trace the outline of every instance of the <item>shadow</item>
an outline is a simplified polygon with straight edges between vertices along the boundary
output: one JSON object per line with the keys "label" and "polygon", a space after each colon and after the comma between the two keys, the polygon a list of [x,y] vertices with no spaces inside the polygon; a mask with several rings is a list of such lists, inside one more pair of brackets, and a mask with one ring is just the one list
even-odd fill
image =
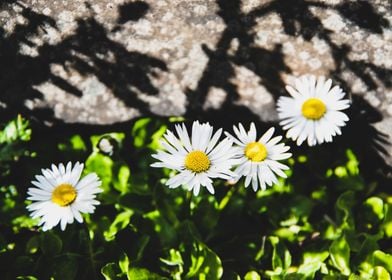
{"label": "shadow", "polygon": [[[245,106],[238,104],[240,96],[235,80],[237,67],[246,68],[260,78],[260,82],[272,95],[275,101],[281,96],[286,94],[282,74],[292,72],[286,63],[282,45],[277,43],[267,49],[259,47],[255,44],[257,35],[255,28],[259,20],[273,13],[281,18],[284,33],[290,36],[299,36],[308,41],[316,37],[328,44],[336,67],[329,75],[348,93],[349,86],[343,76],[348,70],[363,81],[369,90],[375,90],[380,82],[386,87],[392,87],[392,70],[381,67],[365,60],[353,60],[350,56],[353,47],[346,45],[339,45],[332,40],[332,31],[327,29],[312,9],[333,10],[354,25],[373,33],[380,34],[389,26],[384,16],[377,13],[371,3],[363,1],[334,5],[316,1],[292,0],[294,1],[275,0],[259,6],[248,12],[242,11],[242,0],[217,0],[217,15],[223,20],[225,27],[215,47],[211,48],[204,44],[200,45],[208,58],[208,62],[195,89],[186,90],[188,105],[185,116],[190,119],[208,120],[231,130],[231,125],[239,122],[248,123],[260,118]],[[125,46],[111,38],[112,33],[131,21],[137,21],[146,15],[150,8],[148,4],[142,1],[131,2],[118,7],[117,26],[111,32],[96,20],[90,7],[92,15],[87,18],[79,19],[74,33],[53,44],[45,42],[39,44],[31,38],[47,35],[49,29],[59,31],[55,20],[32,10],[21,2],[9,0],[1,4],[2,10],[17,4],[26,23],[18,23],[10,34],[0,26],[0,93],[0,119],[5,120],[19,113],[39,122],[56,124],[72,132],[78,130],[77,125],[65,124],[55,117],[52,109],[31,109],[26,106],[26,100],[43,100],[43,95],[36,86],[49,82],[68,94],[80,97],[84,94],[78,87],[52,70],[52,65],[60,65],[67,74],[75,71],[82,76],[93,76],[129,107],[138,109],[143,116],[152,115],[149,105],[141,95],[153,96],[159,94],[159,89],[154,86],[152,79],[159,76],[162,71],[168,71],[166,64],[160,59],[138,52],[128,50]],[[349,147],[362,132],[363,146],[358,145],[357,152],[366,159],[371,154],[380,156],[372,169],[388,166],[382,159],[386,154],[385,146],[389,141],[374,128],[374,124],[383,119],[377,108],[373,108],[362,98],[354,93],[352,108],[349,112],[351,121],[343,138]],[[222,89],[227,94],[219,109],[206,109],[207,95],[212,88]],[[362,115],[363,110],[368,115],[375,111],[380,117],[371,120]],[[261,128],[278,124],[256,121]],[[100,125],[87,127],[92,130]],[[25,50],[34,49],[34,53]]]}
{"label": "shadow", "polygon": [[135,1],[137,2],[133,2],[125,4],[119,7],[119,17],[117,21],[119,24],[123,24],[129,21],[136,21],[145,16],[149,9],[149,5],[146,3],[142,1]]}
{"label": "shadow", "polygon": [[[386,147],[390,141],[387,136],[379,132],[373,125],[382,120],[382,115],[377,108],[373,108],[359,95],[349,93],[349,85],[344,77],[345,73],[350,72],[362,80],[368,90],[376,90],[379,83],[386,87],[392,87],[392,70],[376,65],[369,61],[363,60],[353,60],[350,56],[353,47],[344,44],[339,46],[332,38],[333,32],[325,27],[313,9],[332,10],[339,14],[351,24],[372,33],[381,34],[384,28],[389,26],[387,19],[381,14],[377,13],[374,7],[369,2],[361,1],[336,5],[315,1],[293,0],[294,1],[277,0],[261,5],[246,13],[241,10],[242,1],[238,0],[228,1],[216,0],[219,9],[217,13],[222,19],[226,25],[221,37],[213,50],[201,45],[208,58],[208,64],[195,89],[187,91],[188,104],[187,113],[188,118],[206,119],[222,124],[229,122],[236,123],[240,121],[247,123],[258,119],[258,116],[236,104],[240,97],[237,86],[233,82],[235,75],[235,67],[244,67],[256,74],[260,79],[260,84],[268,90],[276,101],[281,95],[287,95],[284,89],[285,85],[281,73],[289,73],[292,71],[285,62],[281,44],[276,44],[267,49],[255,46],[256,34],[255,28],[258,20],[271,14],[277,14],[281,19],[284,33],[290,36],[302,37],[305,41],[309,41],[316,37],[326,43],[329,47],[336,66],[335,70],[331,71],[329,76],[343,88],[349,94],[353,101],[352,108],[348,111],[350,122],[339,142],[347,148],[353,148],[362,159],[363,167],[375,176],[376,169],[381,168],[387,173],[391,171],[385,160],[387,156]],[[212,88],[218,88],[226,91],[226,97],[219,110],[211,109],[205,110],[203,106],[206,102],[208,93]],[[265,127],[265,123],[258,122],[259,127]],[[358,137],[362,140],[359,144]],[[278,125],[272,123],[268,125]],[[362,95],[365,93],[357,92]]]}
{"label": "shadow", "polygon": [[367,29],[371,32],[381,34],[383,30],[382,31],[382,27],[387,28],[389,27],[389,23],[387,19],[386,19],[375,11],[374,7],[368,1],[360,0],[362,1],[350,2],[346,2],[344,1],[341,5],[337,6],[337,9],[342,16],[348,19],[361,28]]}
{"label": "shadow", "polygon": [[[0,58],[3,62],[0,66],[0,103],[4,106],[0,113],[0,119],[4,120],[19,113],[45,122],[60,123],[51,110],[32,110],[25,106],[26,100],[42,100],[43,96],[36,86],[49,82],[66,93],[79,97],[83,95],[82,91],[67,79],[55,74],[52,70],[52,65],[60,65],[68,74],[76,70],[80,76],[90,75],[94,76],[128,106],[136,108],[144,115],[150,114],[149,105],[140,98],[140,94],[155,95],[160,91],[151,83],[151,77],[157,77],[160,71],[167,71],[166,63],[158,59],[138,52],[128,51],[123,45],[109,38],[109,32],[93,17],[77,20],[77,27],[74,33],[55,44],[50,44],[45,41],[38,43],[30,38],[41,37],[51,29],[58,31],[55,20],[47,16],[37,13],[19,2],[13,3],[23,11],[19,12],[28,23],[24,24],[17,23],[13,31],[9,34],[0,27]],[[149,6],[143,2],[139,1],[119,7],[120,16],[117,22],[124,23],[130,20],[134,21],[145,15]],[[31,50],[26,53],[25,49]]]}

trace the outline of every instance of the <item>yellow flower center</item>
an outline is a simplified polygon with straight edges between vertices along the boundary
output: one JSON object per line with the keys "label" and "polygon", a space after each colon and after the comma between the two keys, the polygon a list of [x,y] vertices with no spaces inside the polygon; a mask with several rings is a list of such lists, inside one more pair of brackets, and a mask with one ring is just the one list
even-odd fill
{"label": "yellow flower center", "polygon": [[324,102],[317,98],[310,98],[304,102],[302,106],[302,113],[305,118],[313,120],[318,120],[324,115],[326,111],[326,107],[324,103]]}
{"label": "yellow flower center", "polygon": [[204,152],[196,150],[198,151],[193,151],[188,154],[185,159],[185,167],[189,170],[194,171],[192,172],[198,173],[207,171],[210,167],[211,164],[209,158]]}
{"label": "yellow flower center", "polygon": [[61,184],[55,188],[52,194],[52,201],[57,204],[63,207],[67,206],[73,202],[76,198],[77,194],[76,190],[72,185],[68,184]]}
{"label": "yellow flower center", "polygon": [[260,162],[264,160],[267,157],[268,153],[266,147],[262,143],[256,142],[251,142],[253,143],[249,143],[245,148],[245,154],[247,158],[251,161],[256,162]]}

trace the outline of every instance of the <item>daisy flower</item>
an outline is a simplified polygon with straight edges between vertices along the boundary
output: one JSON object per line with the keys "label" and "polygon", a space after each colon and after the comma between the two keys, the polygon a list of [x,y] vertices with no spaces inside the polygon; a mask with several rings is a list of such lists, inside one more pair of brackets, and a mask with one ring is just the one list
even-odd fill
{"label": "daisy flower", "polygon": [[347,115],[340,111],[348,108],[350,105],[350,100],[343,98],[345,94],[339,86],[335,86],[331,88],[332,84],[331,78],[326,81],[324,77],[320,77],[316,80],[315,76],[304,76],[295,80],[295,88],[286,85],[286,89],[292,97],[280,97],[277,103],[277,108],[279,117],[282,121],[280,123],[285,131],[287,129],[287,137],[296,141],[297,145],[301,145],[306,139],[309,146],[313,146],[325,142],[332,142],[332,137],[341,134],[341,129],[349,119]]}
{"label": "daisy flower", "polygon": [[67,223],[72,224],[75,218],[80,224],[83,220],[81,213],[94,213],[95,205],[99,205],[99,201],[95,200],[96,194],[102,192],[100,187],[101,183],[98,177],[95,173],[91,173],[81,179],[80,178],[84,165],[77,161],[73,168],[70,161],[65,167],[62,163],[57,166],[52,164],[51,169],[42,169],[42,175],[37,175],[32,183],[36,187],[30,187],[28,190],[29,200],[34,202],[26,207],[31,213],[32,218],[40,218],[39,225],[43,225],[43,231],[49,230],[60,223],[62,230],[65,230]]}
{"label": "daisy flower", "polygon": [[187,186],[189,190],[193,190],[193,195],[198,195],[202,185],[212,194],[215,193],[211,178],[233,179],[235,175],[230,169],[237,162],[233,157],[235,151],[232,146],[233,142],[227,138],[217,143],[222,133],[222,128],[213,134],[213,127],[206,123],[201,125],[198,121],[194,121],[192,127],[192,133],[190,137],[184,124],[175,126],[178,138],[169,130],[165,133],[164,137],[166,141],[161,141],[161,144],[167,151],[160,151],[152,156],[161,162],[152,163],[151,167],[170,168],[179,172],[165,183],[170,188],[176,188],[182,185]]}
{"label": "daisy flower", "polygon": [[251,123],[249,131],[247,133],[242,125],[242,124],[233,127],[236,137],[226,133],[238,145],[236,156],[240,158],[239,163],[234,172],[239,175],[238,179],[245,175],[245,187],[248,187],[252,182],[252,187],[254,191],[258,191],[260,183],[260,189],[265,190],[267,186],[277,183],[277,175],[285,178],[288,176],[282,171],[289,169],[289,167],[278,162],[280,160],[284,160],[291,157],[291,153],[286,153],[290,148],[282,143],[278,144],[278,143],[282,138],[282,136],[277,136],[272,138],[274,131],[273,127],[263,134],[259,140],[256,140],[257,132],[254,123]]}

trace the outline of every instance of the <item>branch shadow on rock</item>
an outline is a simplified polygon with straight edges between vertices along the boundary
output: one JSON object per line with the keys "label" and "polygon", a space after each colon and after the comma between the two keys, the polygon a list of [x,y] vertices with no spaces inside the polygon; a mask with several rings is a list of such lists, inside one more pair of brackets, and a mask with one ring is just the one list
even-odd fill
{"label": "branch shadow on rock", "polygon": [[[110,32],[92,16],[77,21],[77,27],[74,33],[51,45],[45,41],[38,45],[33,39],[47,34],[49,28],[59,31],[54,18],[38,13],[17,1],[12,5],[17,5],[21,9],[20,13],[28,24],[17,24],[11,33],[7,33],[4,29],[0,28],[0,57],[2,61],[0,68],[0,101],[3,107],[0,113],[0,119],[5,120],[18,113],[28,116],[39,121],[47,121],[55,124],[63,122],[54,116],[54,112],[49,109],[40,110],[36,108],[32,109],[25,106],[27,100],[35,100],[44,101],[43,95],[36,87],[48,82],[68,94],[82,98],[83,92],[67,78],[56,73],[52,70],[53,65],[60,65],[68,75],[74,71],[83,76],[91,75],[97,78],[100,83],[111,89],[114,95],[125,103],[128,107],[135,108],[143,115],[151,114],[148,103],[144,101],[141,95],[156,95],[160,92],[152,83],[151,77],[158,76],[160,72],[167,71],[166,65],[162,60],[134,51],[128,51],[126,47],[110,38]],[[117,24],[125,24],[129,21],[136,21],[147,13],[149,6],[141,1],[119,6],[120,17]],[[25,48],[34,50],[33,54],[24,52]],[[11,6],[4,5],[3,9]]]}
{"label": "branch shadow on rock", "polygon": [[[330,77],[349,93],[353,101],[352,107],[348,112],[350,119],[348,126],[344,130],[344,135],[335,138],[338,143],[344,147],[354,149],[363,163],[363,169],[375,176],[377,169],[381,168],[384,172],[389,173],[390,169],[384,158],[388,157],[386,147],[390,146],[390,139],[377,130],[373,125],[382,120],[382,115],[378,108],[373,107],[363,99],[361,92],[352,94],[344,77],[347,71],[353,73],[364,83],[369,90],[375,90],[380,82],[384,87],[392,87],[391,69],[387,69],[368,61],[360,60],[354,60],[350,57],[351,47],[344,44],[338,45],[332,38],[333,32],[325,27],[319,17],[313,13],[311,9],[333,10],[350,23],[370,33],[381,34],[384,28],[389,26],[388,22],[370,3],[363,1],[334,5],[321,2],[298,0],[293,1],[277,0],[261,5],[246,13],[241,10],[242,1],[238,0],[232,1],[216,0],[219,9],[217,13],[227,25],[214,50],[202,45],[203,49],[208,58],[208,63],[195,89],[188,89],[187,96],[189,105],[186,116],[191,119],[205,119],[231,130],[231,125],[240,122],[247,124],[254,120],[261,129],[278,123],[259,122],[259,117],[247,108],[237,103],[240,98],[239,89],[233,81],[236,74],[235,67],[244,67],[260,77],[260,84],[268,90],[276,101],[281,95],[287,95],[284,89],[285,83],[282,78],[282,73],[291,73],[291,68],[286,64],[281,44],[275,44],[273,48],[265,49],[256,45],[256,33],[255,28],[259,20],[273,13],[277,14],[281,19],[284,33],[290,36],[299,36],[308,41],[317,38],[329,45],[331,53],[336,65],[336,69],[330,73]],[[209,91],[215,87],[225,92],[226,96],[219,109],[205,109]],[[325,145],[325,149],[335,150],[334,145]]]}

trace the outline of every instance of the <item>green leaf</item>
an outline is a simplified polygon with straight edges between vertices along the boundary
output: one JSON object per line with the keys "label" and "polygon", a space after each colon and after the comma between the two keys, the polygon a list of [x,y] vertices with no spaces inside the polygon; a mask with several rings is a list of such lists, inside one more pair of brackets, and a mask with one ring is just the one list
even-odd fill
{"label": "green leaf", "polygon": [[40,246],[44,254],[52,256],[56,255],[60,253],[62,249],[62,240],[55,234],[51,232],[46,232],[41,235],[40,240]]}
{"label": "green leaf", "polygon": [[101,271],[102,275],[105,277],[105,280],[112,280],[119,279],[119,277],[117,275],[119,274],[119,270],[118,266],[114,263],[109,263],[102,267]]}
{"label": "green leaf", "polygon": [[165,264],[167,265],[171,275],[173,279],[177,280],[181,280],[184,269],[183,267],[184,263],[183,258],[182,260],[181,252],[172,248],[173,249],[170,249],[168,258],[166,259],[161,258],[160,260]]}
{"label": "green leaf", "polygon": [[132,129],[132,135],[134,139],[134,146],[139,148],[146,145],[147,139],[147,126],[151,121],[151,119],[149,118],[142,118],[138,120],[137,120],[133,126]]}
{"label": "green leaf", "polygon": [[376,266],[374,269],[373,279],[376,280],[391,280],[390,274],[388,272],[384,267],[380,266]]}
{"label": "green leaf", "polygon": [[94,172],[98,175],[102,182],[101,188],[102,187],[107,193],[110,189],[110,186],[113,180],[113,174],[112,170],[113,164],[113,160],[109,157],[96,152],[94,152],[94,153],[90,155],[86,161],[86,167],[85,171],[86,173],[90,172]]}
{"label": "green leaf", "polygon": [[353,217],[351,213],[351,209],[355,204],[355,197],[354,192],[350,191],[347,191],[338,197],[335,207],[336,205],[337,218],[341,229],[354,229],[354,224]]}
{"label": "green leaf", "polygon": [[81,136],[79,135],[73,135],[70,140],[72,147],[74,150],[87,151],[87,148]]}
{"label": "green leaf", "polygon": [[129,188],[129,184],[128,184],[131,172],[130,171],[129,167],[127,165],[123,165],[117,166],[119,165],[115,164],[114,169],[114,171],[117,175],[113,183],[115,188],[123,194],[127,192]]}
{"label": "green leaf", "polygon": [[192,278],[197,276],[199,280],[200,279],[206,279],[210,280],[220,279],[223,273],[223,270],[221,261],[217,255],[203,243],[198,241],[194,241],[192,245],[191,252],[191,264],[188,272],[185,277],[187,279]]}
{"label": "green leaf", "polygon": [[333,241],[329,249],[332,262],[333,266],[337,268],[343,275],[350,275],[350,248],[344,236],[341,236],[341,237]]}
{"label": "green leaf", "polygon": [[127,273],[128,272],[130,263],[127,254],[123,253],[120,258],[119,263],[120,270],[124,273]]}
{"label": "green leaf", "polygon": [[272,268],[276,271],[284,271],[288,269],[290,267],[291,263],[291,255],[289,251],[287,249],[282,242],[280,242],[279,238],[274,236],[270,236],[269,239],[273,247],[272,260]]}
{"label": "green leaf", "polygon": [[382,233],[381,233],[377,235],[361,234],[361,236],[365,237],[355,257],[355,262],[353,263],[361,263],[367,261],[373,252],[379,249],[378,240],[382,238]]}
{"label": "green leaf", "polygon": [[39,279],[34,276],[19,276],[15,278],[18,280],[37,280]]}
{"label": "green leaf", "polygon": [[352,175],[358,175],[359,173],[359,162],[355,155],[352,151],[353,150],[348,149],[346,152],[346,155],[348,159],[348,161],[346,165],[348,170],[351,176]]}
{"label": "green leaf", "polygon": [[261,278],[259,274],[255,271],[251,271],[247,272],[244,278],[244,280],[261,280]]}
{"label": "green leaf", "polygon": [[389,273],[392,273],[392,255],[390,254],[385,253],[379,250],[378,250],[373,253],[373,262],[374,266],[381,266],[388,270]]}
{"label": "green leaf", "polygon": [[31,130],[29,127],[29,122],[20,115],[18,115],[16,119],[9,122],[1,132],[0,130],[0,143],[11,143],[17,140],[18,139],[22,141],[29,141],[31,136]]}
{"label": "green leaf", "polygon": [[370,208],[375,216],[380,220],[382,220],[384,217],[384,204],[382,199],[378,197],[371,197],[367,199],[364,204]]}
{"label": "green leaf", "polygon": [[154,223],[154,229],[157,234],[158,234],[161,241],[165,246],[170,246],[176,242],[178,236],[178,232],[176,228],[171,224],[163,214],[161,211],[156,210],[145,214],[144,217],[150,220]]}
{"label": "green leaf", "polygon": [[131,216],[133,215],[133,211],[128,210],[117,215],[117,216],[113,222],[110,226],[109,229],[104,232],[104,236],[107,241],[113,240],[118,232],[123,229],[129,224]]}
{"label": "green leaf", "polygon": [[304,279],[314,279],[315,273],[320,270],[321,267],[324,261],[328,258],[330,252],[326,251],[321,251],[319,252],[305,252],[303,257],[303,261],[301,265],[299,267],[297,271],[297,273],[302,275]]}
{"label": "green leaf", "polygon": [[129,269],[128,274],[128,279],[131,280],[160,280],[167,279],[146,269],[142,268],[133,267]]}
{"label": "green leaf", "polygon": [[383,227],[385,234],[388,237],[392,237],[392,209],[391,204],[385,204],[384,207],[385,207],[384,212],[384,219],[382,227]]}

